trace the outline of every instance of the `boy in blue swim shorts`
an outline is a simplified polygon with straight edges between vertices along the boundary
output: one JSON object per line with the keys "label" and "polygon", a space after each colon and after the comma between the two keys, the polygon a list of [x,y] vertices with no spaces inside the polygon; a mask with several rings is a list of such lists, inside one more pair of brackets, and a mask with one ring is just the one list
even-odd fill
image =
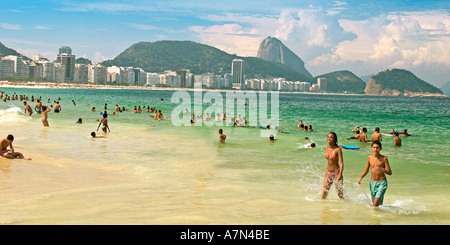
{"label": "boy in blue swim shorts", "polygon": [[373,154],[368,156],[367,160],[367,164],[365,169],[361,176],[358,180],[359,185],[366,174],[367,174],[370,167],[371,175],[370,188],[372,199],[372,205],[376,207],[383,204],[384,195],[387,189],[388,184],[387,183],[386,174],[390,175],[392,174],[387,157],[380,154],[382,147],[381,143],[378,141],[373,141],[371,147]]}

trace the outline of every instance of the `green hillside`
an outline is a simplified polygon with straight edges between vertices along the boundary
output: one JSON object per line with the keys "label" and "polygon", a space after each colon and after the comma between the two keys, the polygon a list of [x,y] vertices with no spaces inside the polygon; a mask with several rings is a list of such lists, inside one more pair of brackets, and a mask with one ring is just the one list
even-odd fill
{"label": "green hillside", "polygon": [[383,90],[395,90],[403,93],[404,91],[423,93],[438,93],[442,94],[441,90],[419,78],[409,71],[401,69],[391,69],[384,71],[380,72],[371,78],[368,84],[367,83],[366,93],[370,94],[374,94],[379,93]]}
{"label": "green hillside", "polygon": [[244,72],[247,77],[283,77],[292,81],[309,81],[310,79],[288,67],[279,63],[270,62],[254,57],[240,57],[236,55],[232,55],[210,46],[190,41],[158,41],[156,42],[140,42],[133,45],[124,51],[112,60],[101,62],[105,66],[129,66],[141,68],[148,72],[155,72],[160,73],[165,70],[188,69],[195,74],[213,73],[220,74],[231,73],[231,65],[233,59],[244,59]]}
{"label": "green hillside", "polygon": [[22,56],[23,59],[25,60],[29,60],[31,59],[25,56],[23,56],[19,53],[15,50],[7,47],[5,46],[0,42],[0,54],[5,55],[11,55],[18,56]]}
{"label": "green hillside", "polygon": [[337,71],[318,76],[314,77],[314,83],[317,83],[317,78],[326,78],[327,82],[327,92],[343,93],[346,92],[350,93],[363,94],[366,86],[366,83],[354,74],[346,69],[342,71]]}

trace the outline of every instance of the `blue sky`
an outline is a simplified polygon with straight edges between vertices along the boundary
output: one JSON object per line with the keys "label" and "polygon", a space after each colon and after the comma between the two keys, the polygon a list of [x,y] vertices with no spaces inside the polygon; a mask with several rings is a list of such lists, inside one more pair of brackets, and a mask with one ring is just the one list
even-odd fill
{"label": "blue sky", "polygon": [[84,57],[97,62],[113,58],[133,44],[141,41],[176,40],[190,40],[213,46],[229,53],[245,56],[256,56],[260,42],[268,36],[277,37],[304,61],[306,67],[314,76],[338,70],[349,70],[359,76],[374,74],[390,68],[400,68],[410,70],[418,77],[438,87],[450,80],[450,4],[449,0],[429,1],[358,1],[350,0],[328,1],[307,1],[301,0],[279,1],[266,0],[252,1],[211,1],[199,0],[177,1],[172,0],[152,1],[133,0],[129,1],[78,1],[70,0],[48,1],[0,0],[0,42],[30,57],[37,53],[53,61],[60,46],[70,46],[77,57]]}

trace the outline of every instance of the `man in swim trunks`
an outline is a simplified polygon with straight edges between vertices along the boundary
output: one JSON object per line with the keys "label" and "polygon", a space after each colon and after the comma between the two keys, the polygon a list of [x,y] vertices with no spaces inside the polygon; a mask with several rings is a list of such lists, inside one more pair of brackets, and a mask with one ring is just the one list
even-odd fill
{"label": "man in swim trunks", "polygon": [[[0,156],[10,159],[15,159],[17,158],[22,159],[31,160],[31,158],[25,158],[21,152],[15,152],[13,147],[12,144],[14,140],[14,136],[10,134],[5,139],[1,140],[0,145]],[[10,148],[10,150],[8,150],[8,145]],[[10,151],[11,151],[11,153],[7,152]]]}
{"label": "man in swim trunks", "polygon": [[30,105],[28,104],[26,103],[28,102],[23,102],[24,104],[24,109],[25,109],[24,113],[27,113],[28,116],[31,116],[33,113],[33,111]]}
{"label": "man in swim trunks", "polygon": [[371,193],[372,201],[372,205],[376,207],[383,204],[384,196],[388,185],[385,173],[386,174],[390,175],[392,174],[387,157],[380,154],[382,147],[380,141],[373,141],[371,148],[373,154],[368,156],[366,168],[357,182],[359,185],[366,174],[367,174],[370,167],[371,171],[371,180],[369,185]]}
{"label": "man in swim trunks", "polygon": [[35,108],[36,112],[40,114],[42,110],[42,104],[39,99],[38,101],[37,99],[37,105],[36,103]]}
{"label": "man in swim trunks", "polygon": [[58,113],[59,112],[61,111],[61,107],[58,101],[57,101],[54,107],[54,112]]}
{"label": "man in swim trunks", "polygon": [[360,131],[359,130],[355,132],[357,133],[353,136],[348,138],[346,138],[346,140],[353,139],[359,139],[360,137]]}

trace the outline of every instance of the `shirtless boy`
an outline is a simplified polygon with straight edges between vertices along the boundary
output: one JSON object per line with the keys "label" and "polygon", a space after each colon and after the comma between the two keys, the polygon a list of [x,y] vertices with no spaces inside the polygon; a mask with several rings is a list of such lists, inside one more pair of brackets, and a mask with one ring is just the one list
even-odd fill
{"label": "shirtless boy", "polygon": [[221,129],[219,129],[219,139],[220,143],[225,143],[226,135],[223,134],[223,130]]}
{"label": "shirtless boy", "polygon": [[370,167],[371,173],[370,188],[372,200],[372,205],[376,207],[383,204],[384,195],[387,189],[388,184],[385,174],[391,175],[392,174],[387,157],[380,154],[382,147],[380,141],[373,141],[371,148],[373,154],[368,156],[366,168],[357,182],[359,185],[366,174],[367,174]]}
{"label": "shirtless boy", "polygon": [[377,127],[376,126],[375,131],[371,136],[372,141],[377,141],[381,142],[382,140],[379,127]]}
{"label": "shirtless boy", "polygon": [[42,104],[39,99],[38,101],[37,99],[37,104],[35,105],[35,109],[37,113],[41,113],[42,109]]}
{"label": "shirtless boy", "polygon": [[363,127],[365,128],[362,129],[363,133],[361,133],[359,137],[359,141],[363,143],[366,143],[372,140],[368,140],[367,137],[367,128]]}
{"label": "shirtless boy", "polygon": [[[22,159],[31,160],[31,158],[25,158],[21,152],[15,152],[13,147],[12,144],[14,140],[14,136],[10,134],[5,139],[1,140],[0,145],[0,156],[10,159],[15,159],[17,158]],[[10,149],[8,151],[8,147],[9,145]],[[7,152],[10,151],[12,152]]]}

